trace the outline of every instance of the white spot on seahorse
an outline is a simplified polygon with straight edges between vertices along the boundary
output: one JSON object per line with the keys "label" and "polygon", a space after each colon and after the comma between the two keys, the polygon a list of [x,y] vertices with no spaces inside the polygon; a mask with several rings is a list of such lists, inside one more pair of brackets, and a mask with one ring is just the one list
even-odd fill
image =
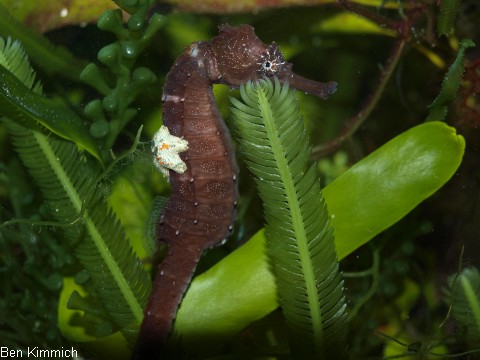
{"label": "white spot on seahorse", "polygon": [[164,176],[169,177],[169,170],[172,170],[182,175],[187,169],[187,165],[182,160],[178,154],[187,150],[188,150],[188,141],[170,134],[170,133],[167,127],[162,125],[153,138],[153,151],[155,156],[154,163],[155,165]]}
{"label": "white spot on seahorse", "polygon": [[199,52],[198,46],[197,44],[193,44],[191,47],[190,52],[190,56],[195,57],[197,57]]}
{"label": "white spot on seahorse", "polygon": [[175,103],[181,102],[185,101],[185,98],[174,95],[169,95],[165,94],[162,96],[162,100],[163,102],[172,101]]}

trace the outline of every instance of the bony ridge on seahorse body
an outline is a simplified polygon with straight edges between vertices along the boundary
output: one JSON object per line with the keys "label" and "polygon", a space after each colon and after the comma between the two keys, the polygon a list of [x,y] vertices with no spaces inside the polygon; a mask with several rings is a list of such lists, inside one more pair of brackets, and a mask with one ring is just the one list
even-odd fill
{"label": "bony ridge on seahorse body", "polygon": [[[216,106],[213,94],[213,84],[223,84],[233,86],[267,77],[276,76],[282,83],[288,82],[290,86],[325,99],[336,91],[336,82],[321,83],[304,78],[292,72],[292,65],[286,61],[277,44],[266,45],[255,35],[253,27],[246,25],[235,27],[224,25],[219,27],[219,34],[207,42],[195,42],[178,58],[166,78],[163,91],[163,123],[168,130],[168,136],[164,129],[157,139],[156,155],[157,161],[174,162],[172,166],[158,165],[164,173],[168,171],[172,187],[172,193],[158,222],[157,233],[158,241],[168,244],[167,254],[157,269],[152,291],[144,316],[134,353],[135,359],[157,359],[164,350],[177,309],[192,277],[198,262],[204,250],[222,243],[232,232],[238,196],[237,187],[238,168],[235,159],[230,134]],[[168,158],[158,149],[159,139],[176,140],[176,152],[168,154]]]}

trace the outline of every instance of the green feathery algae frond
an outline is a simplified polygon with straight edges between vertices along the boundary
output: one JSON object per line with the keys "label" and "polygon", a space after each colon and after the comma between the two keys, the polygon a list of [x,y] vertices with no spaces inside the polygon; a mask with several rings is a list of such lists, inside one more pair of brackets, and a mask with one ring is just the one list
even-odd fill
{"label": "green feathery algae frond", "polygon": [[6,41],[0,36],[0,65],[7,69],[25,86],[37,94],[42,94],[42,90],[40,82],[35,83],[35,74],[30,66],[25,53],[22,49],[18,40],[14,41],[9,37]]}
{"label": "green feathery algae frond", "polygon": [[22,125],[36,130],[39,123],[51,131],[62,137],[73,141],[78,145],[88,151],[99,160],[100,158],[96,143],[85,128],[82,119],[66,105],[43,96],[40,84],[33,85],[35,78],[34,73],[19,42],[7,38],[7,42],[0,36],[0,116],[5,116]]}
{"label": "green feathery algae frond", "polygon": [[240,152],[245,156],[249,169],[254,175],[263,202],[266,221],[267,251],[276,280],[278,297],[290,331],[293,358],[310,359],[340,359],[346,355],[347,316],[342,280],[335,252],[333,235],[326,206],[322,196],[315,164],[309,164],[311,149],[302,120],[298,114],[298,106],[294,91],[289,90],[287,83],[282,87],[276,78],[274,85],[268,78],[255,84],[249,83],[240,88],[243,103],[233,98],[233,112],[240,145]]}
{"label": "green feathery algae frond", "polygon": [[[140,261],[134,253],[119,223],[107,206],[105,197],[107,189],[97,181],[100,174],[99,164],[89,160],[80,152],[74,143],[61,139],[44,129],[36,130],[24,127],[4,117],[15,148],[36,184],[40,188],[52,214],[60,224],[71,224],[65,227],[65,239],[74,246],[76,256],[88,272],[95,289],[110,317],[118,328],[125,328],[134,323],[140,323],[143,318],[143,308],[146,304],[151,287],[150,280]],[[26,85],[32,87],[34,83],[33,71],[19,46],[12,48],[3,46],[11,50],[2,52],[0,59],[11,59],[1,64]],[[38,84],[35,89],[41,89]]]}
{"label": "green feathery algae frond", "polygon": [[444,290],[446,300],[451,304],[453,316],[457,322],[458,332],[461,336],[462,340],[466,340],[467,343],[474,347],[480,346],[480,273],[478,269],[474,267],[469,267],[464,269],[457,275],[452,275],[449,279],[449,288]]}

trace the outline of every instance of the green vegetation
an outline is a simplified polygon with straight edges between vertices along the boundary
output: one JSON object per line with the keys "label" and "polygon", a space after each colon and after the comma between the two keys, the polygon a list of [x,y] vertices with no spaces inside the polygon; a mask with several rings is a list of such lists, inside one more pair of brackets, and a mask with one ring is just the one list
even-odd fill
{"label": "green vegetation", "polygon": [[[246,84],[233,92],[222,86],[215,87],[217,101],[236,142],[240,173],[240,195],[235,232],[225,246],[210,250],[203,258],[182,303],[175,322],[172,345],[192,358],[326,358],[324,354],[357,358],[415,358],[441,355],[479,357],[480,314],[478,177],[479,65],[472,50],[479,41],[473,16],[457,1],[444,1],[441,8],[423,2],[373,1],[342,2],[343,8],[330,5],[261,11],[257,14],[202,15],[171,12],[150,0],[116,1],[118,8],[99,13],[98,27],[67,26],[42,35],[9,15],[8,3],[0,7],[0,335],[2,346],[25,351],[30,345],[50,350],[73,345],[85,358],[129,358],[151,287],[151,270],[157,256],[153,238],[156,215],[168,194],[168,183],[153,167],[149,141],[160,125],[161,89],[167,71],[186,45],[215,36],[217,25],[251,23],[263,42],[277,41],[296,72],[319,81],[337,80],[340,90],[325,102],[270,81]],[[47,1],[15,13],[37,12],[39,21],[48,17]]]}

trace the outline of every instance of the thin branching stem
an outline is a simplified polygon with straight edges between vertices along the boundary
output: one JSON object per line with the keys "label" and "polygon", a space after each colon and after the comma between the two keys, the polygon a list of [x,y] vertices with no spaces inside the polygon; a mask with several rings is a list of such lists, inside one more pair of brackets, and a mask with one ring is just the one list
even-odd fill
{"label": "thin branching stem", "polygon": [[[361,273],[369,273],[372,277],[372,281],[371,285],[369,289],[358,301],[355,305],[349,312],[349,317],[352,319],[356,317],[360,308],[370,300],[370,299],[377,291],[380,279],[380,253],[379,255],[380,250],[377,248],[373,250],[372,256],[373,258],[373,263],[371,268]],[[346,274],[343,274],[346,279]]]}
{"label": "thin branching stem", "polygon": [[[374,22],[382,27],[394,30],[397,34],[397,40],[388,59],[385,66],[381,71],[379,78],[378,85],[359,112],[348,121],[338,135],[332,140],[314,147],[312,153],[313,159],[318,159],[335,151],[348,139],[356,132],[369,116],[378,103],[383,94],[385,88],[405,50],[406,45],[411,41],[413,32],[415,32],[414,25],[420,17],[425,16],[425,8],[423,5],[417,6],[412,5],[399,7],[402,21],[396,21],[372,11],[367,8],[346,0],[339,0],[338,3],[346,9]],[[407,9],[407,14],[403,11]]]}
{"label": "thin branching stem", "polygon": [[341,146],[345,141],[351,137],[366,120],[378,103],[388,82],[392,75],[404,51],[407,42],[407,38],[401,36],[397,41],[386,64],[381,73],[378,85],[361,110],[353,117],[349,120],[341,131],[339,135],[332,140],[314,147],[312,152],[312,156],[315,160],[321,158],[328,154],[333,152]]}

